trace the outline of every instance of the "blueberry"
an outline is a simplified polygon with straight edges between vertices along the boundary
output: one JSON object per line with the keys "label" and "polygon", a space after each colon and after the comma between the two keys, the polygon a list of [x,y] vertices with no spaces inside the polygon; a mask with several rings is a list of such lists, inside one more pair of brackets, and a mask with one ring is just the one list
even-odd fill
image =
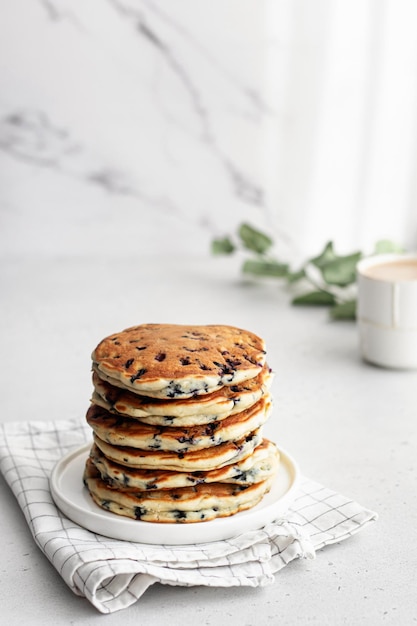
{"label": "blueberry", "polygon": [[140,520],[145,514],[146,516],[146,508],[144,507],[138,506],[134,508],[135,519]]}
{"label": "blueberry", "polygon": [[140,378],[145,374],[147,370],[144,368],[142,368],[138,370],[137,373],[131,376],[130,380],[132,383],[136,380]]}

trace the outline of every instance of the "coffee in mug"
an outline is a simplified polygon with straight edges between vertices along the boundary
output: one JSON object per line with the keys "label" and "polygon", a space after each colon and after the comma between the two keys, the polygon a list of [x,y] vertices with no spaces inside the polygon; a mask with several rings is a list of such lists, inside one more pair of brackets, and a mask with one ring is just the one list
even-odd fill
{"label": "coffee in mug", "polygon": [[358,289],[357,321],[359,329],[361,356],[367,361],[385,367],[404,369],[417,369],[417,254],[385,254],[371,257],[360,261],[357,267]]}

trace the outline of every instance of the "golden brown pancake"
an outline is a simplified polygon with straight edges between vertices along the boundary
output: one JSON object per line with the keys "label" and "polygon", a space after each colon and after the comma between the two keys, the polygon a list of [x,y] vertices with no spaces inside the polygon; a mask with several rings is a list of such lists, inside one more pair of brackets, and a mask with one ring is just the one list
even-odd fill
{"label": "golden brown pancake", "polygon": [[224,386],[234,385],[257,376],[265,364],[265,348],[263,340],[253,333],[232,326],[218,325],[210,325],[142,324],[109,336],[101,341],[92,353],[92,359],[97,372],[104,375],[114,385],[129,389],[139,394],[158,398],[186,398],[210,393]]}
{"label": "golden brown pancake", "polygon": [[269,490],[272,483],[272,478],[249,486],[236,484],[218,483],[199,484],[194,486],[175,489],[140,491],[132,489],[114,489],[104,482],[90,459],[87,459],[84,475],[84,482],[94,501],[102,508],[117,514],[135,519],[149,522],[170,523],[186,523],[207,521],[222,517],[233,515],[256,505]]}
{"label": "golden brown pancake", "polygon": [[[212,393],[191,398],[175,399],[158,399],[142,396],[122,388],[114,386],[99,376],[97,372],[93,371],[93,382],[94,390],[92,402],[112,412],[123,414],[149,424],[158,425],[192,426],[220,420],[248,408],[254,404],[267,392],[270,387],[273,377],[269,367],[265,365],[260,373],[256,377],[236,385],[225,386]],[[105,378],[102,372],[101,376]]]}
{"label": "golden brown pancake", "polygon": [[279,453],[275,445],[265,438],[246,459],[220,468],[207,471],[188,472],[160,470],[156,469],[149,470],[129,468],[113,462],[106,457],[97,446],[93,444],[90,454],[90,458],[105,482],[114,488],[132,488],[142,491],[154,489],[168,489],[191,486],[196,484],[218,482],[228,482],[246,485],[257,483],[267,479],[276,473],[279,460]]}
{"label": "golden brown pancake", "polygon": [[222,467],[228,464],[237,462],[249,456],[262,440],[262,428],[258,428],[248,435],[237,441],[229,442],[208,448],[186,452],[173,452],[157,450],[143,450],[127,446],[117,446],[109,444],[94,434],[94,441],[107,458],[122,465],[135,468],[182,471],[206,471]]}
{"label": "golden brown pancake", "polygon": [[220,444],[242,438],[265,423],[271,413],[271,403],[270,396],[266,395],[250,408],[230,416],[221,421],[197,426],[184,427],[166,426],[155,426],[143,423],[138,420],[114,414],[94,404],[89,407],[87,414],[87,421],[93,430],[103,441],[116,446],[127,446],[144,450],[155,450],[179,452],[186,452],[216,446]]}

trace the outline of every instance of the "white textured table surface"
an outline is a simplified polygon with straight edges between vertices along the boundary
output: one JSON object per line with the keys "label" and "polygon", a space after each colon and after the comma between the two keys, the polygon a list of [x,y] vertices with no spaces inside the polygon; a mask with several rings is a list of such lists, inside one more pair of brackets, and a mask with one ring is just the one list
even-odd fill
{"label": "white textured table surface", "polygon": [[148,321],[184,323],[228,323],[252,330],[266,338],[269,363],[277,373],[274,383],[275,411],[266,427],[268,436],[295,455],[304,474],[378,512],[380,520],[344,543],[323,549],[314,561],[295,561],[278,574],[274,585],[260,589],[234,589],[151,587],[133,607],[109,616],[102,616],[85,600],[74,596],[33,542],[21,512],[6,483],[0,478],[2,555],[0,568],[2,620],[9,624],[99,624],[143,624],[181,626],[188,624],[246,626],[265,624],[368,624],[408,625],[417,622],[417,605],[414,586],[417,557],[417,414],[417,372],[392,372],[366,365],[359,360],[355,324],[329,322],[326,311],[293,308],[285,291],[274,285],[242,284],[234,262],[223,259],[153,259],[139,258],[123,260],[2,261],[1,274],[1,421],[66,418],[85,414],[90,396],[90,351],[102,337],[130,325]]}

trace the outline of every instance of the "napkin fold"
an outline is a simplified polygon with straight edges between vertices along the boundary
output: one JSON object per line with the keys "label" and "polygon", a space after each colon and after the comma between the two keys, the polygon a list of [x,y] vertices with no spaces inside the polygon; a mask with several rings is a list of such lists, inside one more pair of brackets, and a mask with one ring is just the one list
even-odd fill
{"label": "napkin fold", "polygon": [[82,420],[58,420],[0,424],[0,470],[13,492],[23,512],[36,543],[75,594],[86,597],[101,613],[110,613],[127,607],[137,601],[149,586],[156,582],[164,584],[188,586],[199,585],[228,587],[237,586],[264,586],[273,582],[275,574],[295,558],[314,558],[316,551],[324,546],[348,538],[377,517],[374,512],[312,480],[303,477],[296,496],[285,517],[258,529],[224,541],[183,546],[153,545],[116,540],[90,532],[65,517],[54,504],[49,490],[49,477],[56,462],[69,451],[91,441],[91,428]]}

